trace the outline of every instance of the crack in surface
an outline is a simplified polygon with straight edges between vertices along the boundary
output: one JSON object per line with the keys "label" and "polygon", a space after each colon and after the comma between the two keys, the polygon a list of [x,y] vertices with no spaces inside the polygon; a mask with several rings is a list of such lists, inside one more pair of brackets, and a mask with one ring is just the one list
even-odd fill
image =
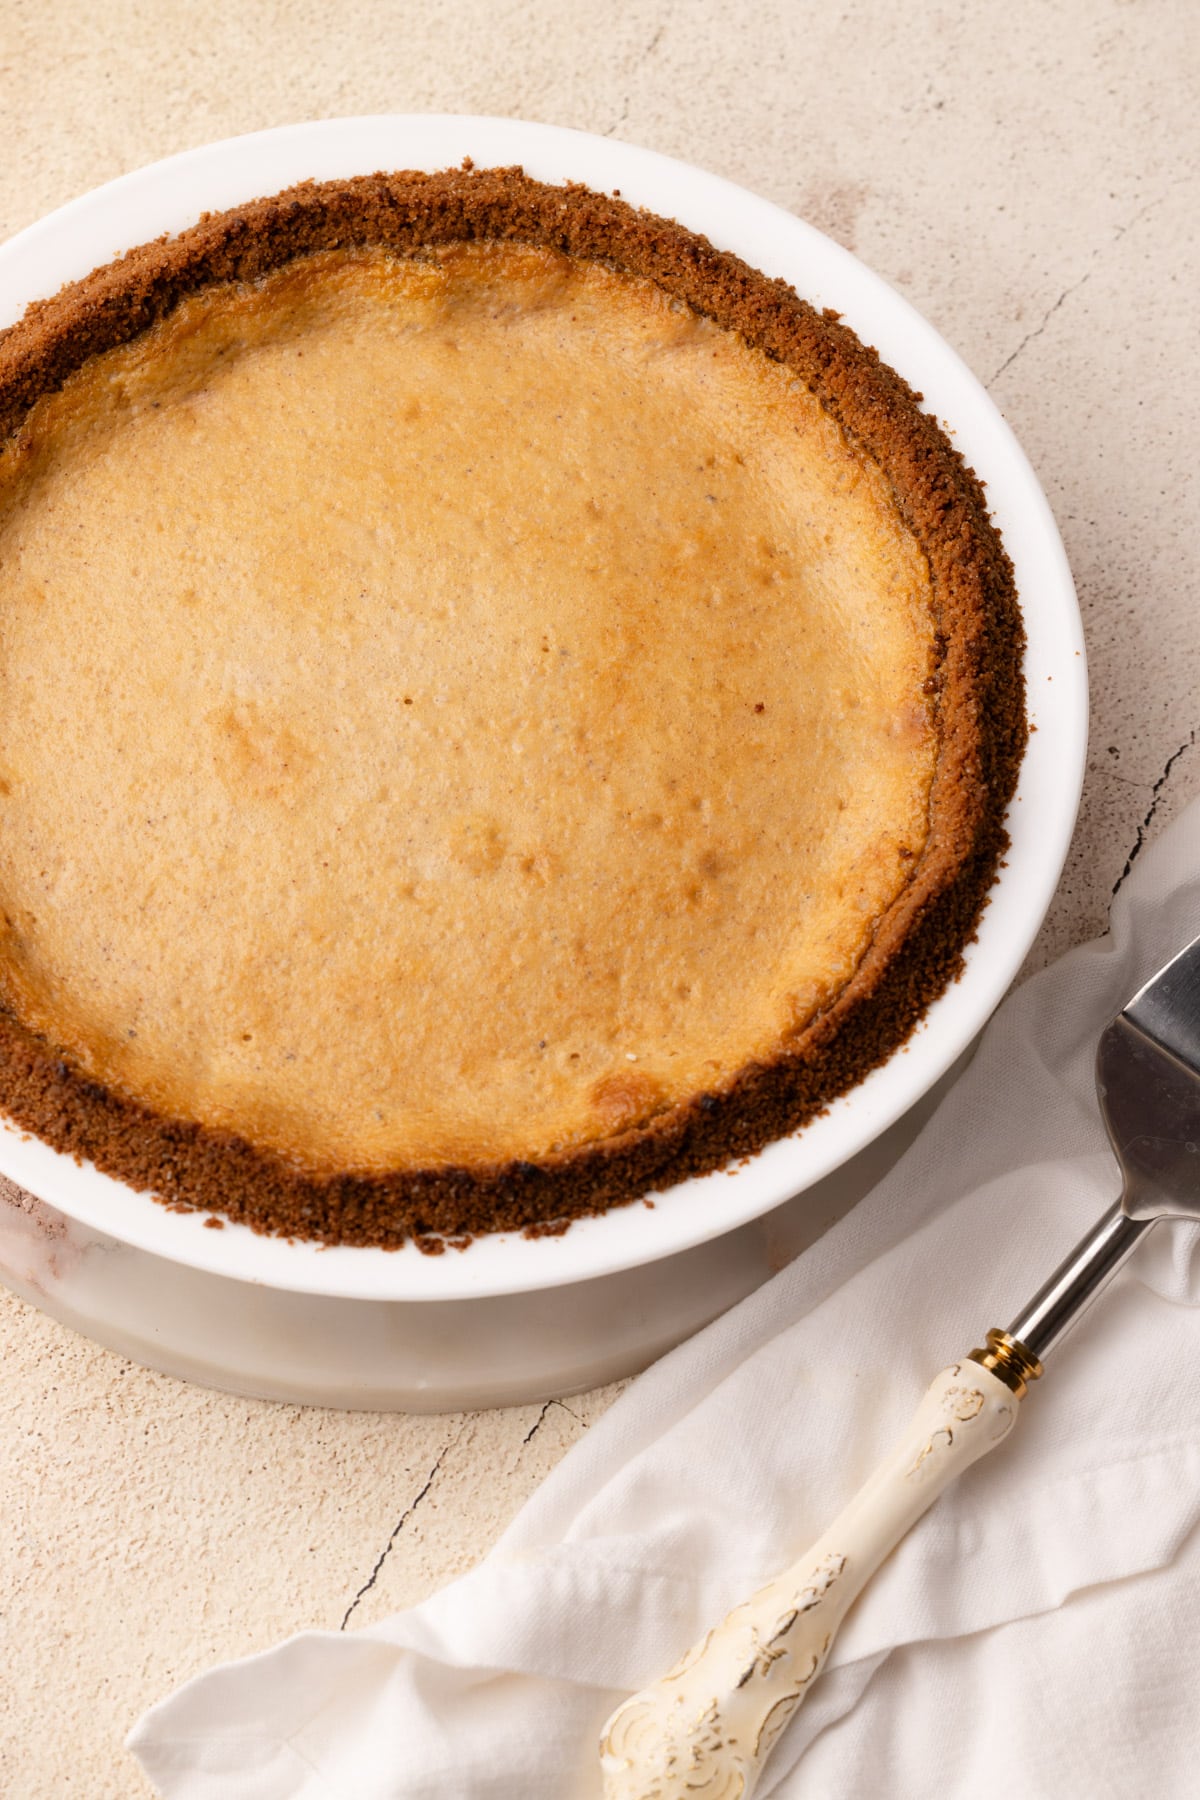
{"label": "crack in surface", "polygon": [[1046,312],[1038,325],[1030,330],[996,370],[985,385],[989,388],[1006,372],[1029,345],[1043,334],[1051,321],[1067,300],[1075,294],[1090,280],[1103,256],[1115,247],[1131,229],[1152,211],[1164,203],[1179,182],[1175,182],[1162,194],[1147,202],[1124,223],[1118,226],[1107,243],[1093,251],[1090,265],[1078,279],[1067,286]]}
{"label": "crack in surface", "polygon": [[551,1399],[544,1404],[537,1419],[522,1441],[522,1447],[530,1443],[544,1422],[549,1411],[556,1407],[565,1412],[580,1425],[584,1423],[580,1416],[558,1399]]}
{"label": "crack in surface", "polygon": [[[662,40],[668,19],[664,18],[655,31],[639,60],[642,67],[651,58]],[[611,138],[627,122],[632,104],[632,96],[623,99],[621,112],[612,125],[605,129],[602,135]]]}
{"label": "crack in surface", "polygon": [[423,1485],[403,1513],[392,1531],[367,1580],[354,1596],[343,1617],[339,1629],[344,1631],[352,1615],[366,1594],[374,1587],[385,1562],[404,1527],[428,1494],[446,1458],[457,1445],[461,1437],[461,1431],[440,1452]]}
{"label": "crack in surface", "polygon": [[606,137],[612,137],[624,124],[628,118],[631,105],[631,100],[627,98],[623,103],[621,113],[617,119],[610,127],[606,128],[602,135]]}
{"label": "crack in surface", "polygon": [[1161,802],[1166,785],[1173,769],[1180,759],[1195,743],[1194,729],[1179,747],[1168,758],[1160,775],[1153,785],[1151,803],[1137,830],[1137,835],[1121,874],[1112,889],[1112,897],[1116,896],[1131,870],[1146,841],[1146,836]]}
{"label": "crack in surface", "polygon": [[994,373],[987,384],[990,387],[1007,371],[1027,347],[1031,343],[1043,334],[1052,319],[1061,308],[1067,299],[1082,288],[1090,278],[1095,268],[1090,268],[1077,281],[1066,288],[1046,312],[1040,323],[1027,334]]}

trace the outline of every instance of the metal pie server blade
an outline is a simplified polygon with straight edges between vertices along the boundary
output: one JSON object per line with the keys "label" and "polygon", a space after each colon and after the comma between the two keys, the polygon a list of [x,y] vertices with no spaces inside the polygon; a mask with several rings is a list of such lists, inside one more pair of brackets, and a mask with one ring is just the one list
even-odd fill
{"label": "metal pie server blade", "polygon": [[1123,1175],[1122,1195],[1010,1326],[1006,1336],[1039,1365],[1122,1266],[1144,1235],[1161,1217],[1200,1219],[1200,938],[1196,938],[1157,972],[1103,1030],[1097,1050],[1096,1081],[1101,1111]]}
{"label": "metal pie server blade", "polygon": [[1098,1047],[1096,1073],[1098,1094],[1108,1130],[1126,1181],[1121,1206],[1130,1219],[1147,1221],[1166,1216],[1200,1218],[1200,941],[1198,937],[1149,981],[1106,1028]]}

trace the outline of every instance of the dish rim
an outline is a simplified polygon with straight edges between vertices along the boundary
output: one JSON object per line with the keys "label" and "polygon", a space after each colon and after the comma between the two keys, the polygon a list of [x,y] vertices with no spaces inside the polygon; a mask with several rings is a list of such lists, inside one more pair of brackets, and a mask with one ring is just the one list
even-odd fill
{"label": "dish rim", "polygon": [[1007,823],[1012,842],[959,979],[934,1003],[906,1043],[823,1115],[746,1162],[575,1222],[560,1236],[528,1239],[510,1231],[474,1239],[466,1251],[432,1257],[410,1245],[395,1251],[265,1237],[226,1220],[221,1232],[205,1229],[206,1213],[180,1214],[0,1121],[0,1172],[76,1220],[125,1243],[209,1273],[296,1291],[358,1299],[428,1301],[517,1293],[595,1278],[674,1254],[746,1224],[832,1172],[906,1112],[972,1042],[1025,959],[1053,895],[1071,840],[1087,756],[1087,679],[1081,620],[1061,539],[1035,474],[991,397],[929,323],[872,271],[812,226],[727,180],[646,149],[559,127],[467,115],[379,115],[286,126],[206,145],[145,167],[74,200],[0,246],[0,328],[19,317],[25,306],[154,236],[183,229],[199,217],[308,179],[331,179],[389,168],[444,169],[470,156],[478,166],[518,163],[543,182],[580,181],[681,222],[770,275],[784,276],[813,305],[832,308],[918,391],[987,488],[989,505],[1014,565],[1027,638],[1025,683],[1032,733]]}

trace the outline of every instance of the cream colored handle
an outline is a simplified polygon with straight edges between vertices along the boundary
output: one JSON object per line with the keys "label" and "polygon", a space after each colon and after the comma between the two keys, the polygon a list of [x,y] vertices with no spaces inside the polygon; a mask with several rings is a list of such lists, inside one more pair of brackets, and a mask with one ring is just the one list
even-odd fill
{"label": "cream colored handle", "polygon": [[925,1395],[906,1435],[807,1554],[732,1612],[657,1683],[626,1701],[609,1720],[600,1742],[605,1800],[750,1800],[774,1744],[823,1667],[831,1642],[849,1607],[886,1557],[949,1482],[1009,1434],[1019,1405],[1014,1391],[982,1365],[966,1360],[941,1372]]}

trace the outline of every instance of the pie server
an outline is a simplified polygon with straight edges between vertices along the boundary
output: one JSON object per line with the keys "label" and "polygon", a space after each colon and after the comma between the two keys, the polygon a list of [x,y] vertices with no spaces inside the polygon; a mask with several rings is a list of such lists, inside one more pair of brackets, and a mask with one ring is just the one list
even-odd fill
{"label": "pie server", "polygon": [[907,1433],[808,1552],[710,1631],[660,1681],[620,1705],[603,1730],[601,1750],[605,1800],[749,1800],[775,1743],[822,1669],[832,1641],[848,1609],[886,1557],[951,1480],[1007,1437],[1029,1383],[1042,1375],[1044,1360],[1123,1265],[1144,1235],[1161,1217],[1200,1219],[1200,942],[1199,937],[1149,981],[1108,1025],[1098,1044],[1096,1079],[1101,1111],[1124,1178],[1122,1194],[1006,1330],[989,1330],[986,1345],[941,1372],[923,1398]]}

